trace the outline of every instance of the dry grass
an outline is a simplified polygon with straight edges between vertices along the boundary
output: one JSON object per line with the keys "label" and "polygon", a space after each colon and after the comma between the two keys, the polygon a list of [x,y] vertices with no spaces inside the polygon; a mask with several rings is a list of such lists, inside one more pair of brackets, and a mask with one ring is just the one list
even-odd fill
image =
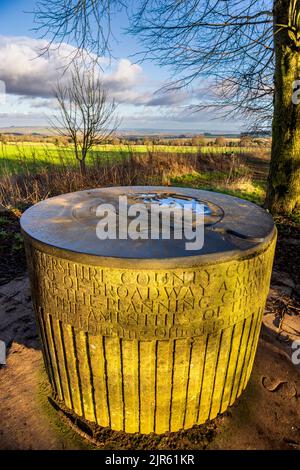
{"label": "dry grass", "polygon": [[233,157],[216,154],[207,154],[204,159],[202,154],[176,154],[172,153],[148,151],[147,154],[132,153],[126,158],[115,160],[95,160],[88,166],[86,175],[82,175],[76,166],[64,164],[58,166],[51,164],[44,168],[38,166],[35,171],[27,170],[21,175],[12,175],[4,171],[0,181],[0,201],[4,206],[24,208],[52,196],[85,189],[99,187],[125,185],[183,185],[197,187],[211,187],[220,186],[220,189],[228,187],[230,191],[252,191],[252,177],[248,167],[237,154]]}
{"label": "dry grass", "polygon": [[65,164],[59,166],[51,165],[46,168],[37,168],[35,172],[27,171],[20,175],[11,175],[5,170],[0,180],[0,202],[5,206],[17,207],[30,205],[49,197],[65,193],[97,187],[124,185],[140,185],[149,184],[160,185],[167,184],[172,175],[178,175],[191,171],[195,168],[197,156],[158,154],[150,152],[146,155],[134,154],[117,162],[105,160],[100,163],[96,160],[88,166],[86,175],[82,175],[79,169],[73,165],[69,166]]}

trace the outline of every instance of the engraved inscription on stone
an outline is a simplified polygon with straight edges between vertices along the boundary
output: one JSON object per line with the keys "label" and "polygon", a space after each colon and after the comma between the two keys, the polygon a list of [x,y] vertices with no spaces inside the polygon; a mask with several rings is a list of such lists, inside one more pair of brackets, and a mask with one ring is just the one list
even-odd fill
{"label": "engraved inscription on stone", "polygon": [[45,317],[49,315],[80,330],[96,335],[117,336],[127,339],[163,339],[198,336],[227,328],[253,314],[257,315],[261,313],[267,292],[273,256],[273,248],[249,259],[227,262],[205,267],[169,270],[140,270],[111,268],[85,265],[51,256],[32,247],[31,255],[34,268],[33,281],[36,288],[36,306]]}

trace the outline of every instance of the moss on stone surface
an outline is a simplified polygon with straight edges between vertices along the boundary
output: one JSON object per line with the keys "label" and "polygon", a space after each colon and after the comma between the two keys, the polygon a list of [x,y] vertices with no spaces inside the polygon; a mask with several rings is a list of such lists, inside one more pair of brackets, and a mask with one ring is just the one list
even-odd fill
{"label": "moss on stone surface", "polygon": [[[96,267],[86,266],[40,252],[32,248],[31,254],[35,269],[34,279],[37,313],[41,330],[48,376],[59,399],[79,416],[103,426],[130,433],[162,433],[191,427],[214,418],[232,404],[247,385],[253,365],[264,306],[268,291],[275,244],[274,238],[266,249],[251,258],[176,270],[143,270]],[[91,310],[91,306],[109,304],[120,299],[117,310]],[[141,305],[147,306],[152,299],[154,305],[146,315],[145,309],[136,315],[132,312],[132,307],[138,310]],[[86,277],[92,268],[93,278]],[[70,288],[70,281],[78,288]],[[91,299],[80,303],[80,298]]]}

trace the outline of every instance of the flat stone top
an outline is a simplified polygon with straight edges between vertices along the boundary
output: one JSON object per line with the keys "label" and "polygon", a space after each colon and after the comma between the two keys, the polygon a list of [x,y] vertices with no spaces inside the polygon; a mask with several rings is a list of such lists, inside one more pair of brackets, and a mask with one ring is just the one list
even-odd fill
{"label": "flat stone top", "polygon": [[[37,204],[25,211],[21,218],[21,225],[23,232],[35,240],[58,250],[66,250],[77,255],[80,262],[80,256],[89,255],[104,258],[147,260],[152,259],[175,259],[193,256],[200,260],[204,257],[207,262],[211,259],[238,258],[257,250],[274,235],[274,223],[272,217],[262,208],[250,202],[231,196],[213,192],[186,188],[142,186],[115,187],[87,190],[66,194],[48,199]],[[118,209],[119,196],[127,196],[128,206],[138,203],[143,203],[148,207],[150,203],[155,202],[162,207],[171,206],[176,210],[188,203],[198,202],[204,204],[204,244],[202,250],[186,250],[186,239],[148,239],[112,239],[100,240],[96,234],[96,227],[101,218],[96,214],[97,207],[101,204],[112,204],[116,209],[118,226],[122,216]]]}

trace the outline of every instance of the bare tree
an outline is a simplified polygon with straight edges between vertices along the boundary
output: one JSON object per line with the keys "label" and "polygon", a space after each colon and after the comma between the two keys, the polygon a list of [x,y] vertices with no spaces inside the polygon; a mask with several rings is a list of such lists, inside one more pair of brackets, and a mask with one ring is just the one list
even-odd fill
{"label": "bare tree", "polygon": [[76,60],[83,49],[87,53],[92,53],[95,57],[106,54],[109,50],[110,45],[110,41],[113,36],[111,28],[111,18],[118,8],[124,6],[121,0],[39,0],[36,2],[35,15],[36,30],[40,32],[43,37],[51,37],[48,48],[55,43],[59,45],[65,42],[68,42],[77,44],[78,50],[71,55],[72,60]]}
{"label": "bare tree", "polygon": [[253,127],[267,129],[272,121],[272,152],[266,201],[266,206],[273,212],[291,213],[300,209],[300,106],[293,102],[293,85],[299,76],[300,38],[300,0],[191,0],[175,2],[171,0],[161,2],[157,0],[142,0],[140,7],[133,18],[131,31],[140,37],[145,47],[145,54],[163,66],[172,66],[176,75],[175,86],[182,86],[204,77],[210,82],[215,91],[210,102],[200,103],[200,108],[207,107],[224,110],[227,115],[246,116]]}
{"label": "bare tree", "polygon": [[71,72],[70,77],[65,83],[58,83],[55,94],[59,107],[59,115],[54,117],[51,122],[52,126],[60,135],[70,138],[74,146],[75,156],[80,165],[81,173],[86,174],[86,157],[93,146],[100,143],[111,135],[117,129],[119,122],[116,112],[116,105],[114,101],[109,101],[104,87],[99,76],[95,73],[94,69],[84,73],[81,68],[74,62]]}
{"label": "bare tree", "polygon": [[[171,67],[174,72],[172,87],[180,87],[194,84],[204,79],[212,91],[210,97],[199,101],[199,107],[220,109],[228,115],[245,116],[253,127],[268,128],[272,120],[273,143],[266,204],[272,212],[290,213],[299,210],[300,202],[300,105],[293,100],[294,84],[299,76],[300,34],[300,0],[152,0],[126,1],[126,7],[134,9],[129,15],[131,24],[129,31],[139,38],[143,46],[142,57],[154,60],[161,66]],[[56,21],[43,7],[42,2],[35,18],[48,27],[56,40],[63,31],[63,40],[73,38],[76,31],[78,47],[90,47],[93,52],[108,52],[108,43],[102,35],[105,21],[112,13],[111,5],[121,8],[125,4],[119,0],[108,1],[94,0],[64,2],[52,0],[51,10],[56,14]],[[104,21],[90,12],[92,8],[103,8],[104,3],[107,7]],[[78,26],[83,23],[88,25],[90,40],[84,43],[84,29]],[[67,11],[66,4],[73,4],[74,10],[66,19],[61,13]],[[62,20],[57,23],[58,11]]]}

